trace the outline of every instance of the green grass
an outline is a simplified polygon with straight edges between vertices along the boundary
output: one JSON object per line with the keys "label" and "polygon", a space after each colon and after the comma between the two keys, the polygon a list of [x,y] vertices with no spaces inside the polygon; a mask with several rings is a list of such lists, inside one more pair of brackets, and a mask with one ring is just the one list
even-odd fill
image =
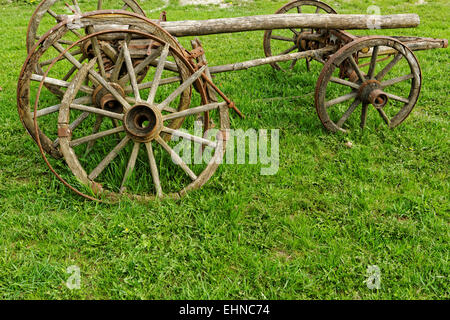
{"label": "green grass", "polygon": [[[242,120],[232,113],[232,128],[280,128],[280,170],[275,176],[259,176],[260,167],[252,165],[222,165],[206,186],[181,200],[141,203],[125,199],[115,204],[101,204],[84,200],[66,189],[48,170],[42,160],[36,145],[24,131],[16,111],[16,88],[18,75],[26,57],[25,42],[26,26],[35,6],[2,3],[0,9],[1,25],[0,122],[0,299],[385,299],[449,299],[449,134],[449,51],[445,49],[418,53],[424,80],[419,102],[405,123],[394,130],[387,130],[375,116],[365,131],[354,130],[346,135],[332,135],[324,130],[316,114],[312,94],[321,67],[315,63],[311,73],[306,73],[304,65],[298,66],[296,72],[276,73],[269,66],[216,76],[216,82],[247,116]],[[416,5],[414,1],[377,1],[382,14],[417,12],[421,17],[421,25],[415,29],[354,32],[360,34],[412,35],[449,39],[448,19],[449,5],[445,0],[429,1],[424,5]],[[262,32],[201,37],[209,60],[214,65],[262,57]],[[169,6],[168,20],[200,19],[274,13],[284,2],[262,0],[253,2],[234,2],[230,8]],[[330,1],[339,13],[365,13],[371,1]],[[368,265],[377,265],[381,271],[381,290],[369,290],[364,282]],[[69,290],[65,285],[67,267],[72,265],[81,267],[81,290]],[[296,99],[266,100],[272,97],[302,96]],[[146,11],[151,9],[150,0],[142,3]],[[345,147],[347,141],[353,142],[353,149]],[[187,39],[181,39],[182,44],[189,48]]]}

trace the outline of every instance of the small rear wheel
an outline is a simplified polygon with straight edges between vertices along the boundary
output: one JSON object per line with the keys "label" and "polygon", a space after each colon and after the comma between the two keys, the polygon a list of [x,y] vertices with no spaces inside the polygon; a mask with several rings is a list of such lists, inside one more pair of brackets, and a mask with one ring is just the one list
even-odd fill
{"label": "small rear wheel", "polygon": [[[317,49],[321,47],[319,40],[325,30],[304,28],[303,29],[289,28],[291,29],[271,30],[267,30],[264,35],[263,45],[266,57],[304,51],[312,49]],[[285,5],[278,10],[275,14],[295,14],[299,13],[318,14],[336,14],[335,10],[324,2],[313,0],[295,0]],[[269,64],[276,70],[281,70],[285,71],[294,69],[297,59],[292,61],[276,63],[276,62]],[[310,67],[311,58],[305,58],[307,70],[309,71]]]}
{"label": "small rear wheel", "polygon": [[315,97],[315,106],[320,120],[327,129],[333,132],[345,132],[359,123],[359,127],[365,128],[370,113],[371,105],[376,111],[376,115],[390,128],[396,127],[406,119],[414,107],[418,99],[422,82],[420,65],[412,51],[403,43],[395,39],[387,37],[374,36],[361,38],[346,45],[329,58],[320,75],[316,86]]}

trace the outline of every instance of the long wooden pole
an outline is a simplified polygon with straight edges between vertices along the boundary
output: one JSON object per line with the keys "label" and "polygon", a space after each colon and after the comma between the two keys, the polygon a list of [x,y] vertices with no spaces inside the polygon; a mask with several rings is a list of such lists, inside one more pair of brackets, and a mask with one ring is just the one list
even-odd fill
{"label": "long wooden pole", "polygon": [[368,29],[375,27],[381,29],[387,29],[417,27],[420,22],[419,16],[415,14],[405,14],[381,16],[329,14],[274,14],[272,15],[267,15],[243,17],[202,20],[195,20],[162,22],[161,26],[174,36],[189,36],[227,33],[273,29],[300,28],[311,28],[334,29],[348,30],[357,29]]}
{"label": "long wooden pole", "polygon": [[324,48],[319,49],[300,52],[288,54],[269,57],[230,64],[218,66],[213,66],[209,68],[211,74],[234,71],[243,70],[259,66],[276,62],[281,62],[318,56],[319,57],[324,54],[332,52],[336,50],[336,46],[329,46]]}
{"label": "long wooden pole", "polygon": [[[274,14],[267,15],[201,20],[169,21],[160,23],[161,26],[171,34],[178,37],[187,36],[195,36],[224,33],[229,33],[272,29],[303,28],[340,29],[340,30],[367,29],[375,28],[380,29],[409,28],[418,26],[420,22],[419,16],[415,14],[379,15],[375,16],[365,15],[341,14]],[[88,25],[113,25],[118,23],[123,24],[143,24],[140,19],[124,15],[122,16],[112,11],[110,16],[110,13],[88,17],[82,20],[84,26]],[[80,24],[74,27],[83,27]]]}

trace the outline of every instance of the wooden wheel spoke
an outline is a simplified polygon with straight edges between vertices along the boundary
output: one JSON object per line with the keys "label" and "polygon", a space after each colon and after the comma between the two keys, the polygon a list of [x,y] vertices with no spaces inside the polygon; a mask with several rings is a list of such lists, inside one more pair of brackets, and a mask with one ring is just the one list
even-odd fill
{"label": "wooden wheel spoke", "polygon": [[387,98],[391,99],[405,103],[409,103],[410,101],[408,99],[392,94],[385,92],[385,94],[389,97]]}
{"label": "wooden wheel spoke", "polygon": [[414,78],[414,74],[411,73],[411,74],[406,75],[392,79],[382,82],[381,85],[382,88],[387,88],[385,87],[391,86],[398,83],[409,80]]}
{"label": "wooden wheel spoke", "polygon": [[69,130],[73,132],[83,121],[89,117],[90,113],[88,112],[83,112],[80,116],[75,119],[69,126]]}
{"label": "wooden wheel spoke", "polygon": [[[103,60],[100,47],[98,38],[95,36],[90,38],[92,46],[94,53],[97,58],[97,63],[100,70],[100,73],[104,79],[107,77]],[[89,26],[88,28],[88,32],[90,33],[94,33],[95,32],[93,26]]]}
{"label": "wooden wheel spoke", "polygon": [[[123,46],[116,60],[113,70],[111,74],[111,81],[117,81],[119,78],[123,63],[125,62],[124,52],[124,48]],[[128,45],[131,40],[131,34],[127,34],[125,37],[124,44],[126,43]],[[128,82],[128,78],[125,80],[124,81],[125,83]]]}
{"label": "wooden wheel spoke", "polygon": [[[179,82],[181,79],[181,77],[168,77],[170,78],[161,79],[159,85],[159,86],[164,85],[170,84],[175,82]],[[152,82],[148,82],[139,84],[138,85],[139,90],[141,90],[149,88],[153,85],[153,81],[150,81]],[[132,90],[131,86],[127,86],[129,87],[125,87],[124,90],[127,93],[132,91]]]}
{"label": "wooden wheel spoke", "polygon": [[378,112],[386,124],[390,127],[390,120],[388,116],[386,114],[384,110],[380,108],[381,109],[377,109]]}
{"label": "wooden wheel spoke", "polygon": [[[53,58],[46,60],[39,63],[39,64],[41,68],[51,64],[54,60],[54,58]],[[69,53],[73,56],[75,56],[83,53],[81,51],[80,49],[76,49],[70,52],[69,50]],[[64,61],[65,57],[62,57],[55,62],[57,62]],[[77,61],[81,64],[82,61]],[[62,46],[63,50],[65,49]],[[58,43],[59,45],[61,44],[59,43]],[[60,52],[59,49],[58,52]]]}
{"label": "wooden wheel spoke", "polygon": [[128,45],[125,41],[123,44],[123,50],[125,61],[130,79],[131,85],[132,86],[135,98],[139,101],[141,100],[140,94],[139,90],[136,76],[134,67],[132,62],[130,53],[128,49]]}
{"label": "wooden wheel spoke", "polygon": [[74,140],[70,141],[70,146],[73,147],[89,142],[95,140],[124,131],[124,127],[123,126],[119,126],[109,130],[103,131],[84,137]]}
{"label": "wooden wheel spoke", "polygon": [[366,80],[364,75],[359,67],[356,62],[353,56],[350,56],[348,59],[354,70],[358,76],[361,81],[364,82]]}
{"label": "wooden wheel spoke", "polygon": [[125,136],[121,141],[99,164],[89,175],[89,179],[93,180],[97,178],[110,163],[116,158],[119,153],[126,145],[130,140],[129,136]]}
{"label": "wooden wheel spoke", "polygon": [[373,78],[376,66],[378,55],[379,50],[379,46],[375,46],[372,53],[371,60],[368,73],[368,78],[371,79]]}
{"label": "wooden wheel spoke", "polygon": [[338,127],[342,127],[342,126],[345,122],[355,110],[356,108],[361,102],[359,99],[355,99],[355,100],[342,116],[336,124]]}
{"label": "wooden wheel spoke", "polygon": [[298,60],[296,59],[292,60],[292,61],[290,65],[289,69],[292,70],[294,69],[295,65],[296,64]]}
{"label": "wooden wheel spoke", "polygon": [[285,37],[286,36],[271,35],[271,39],[277,40],[281,41],[294,42],[294,39],[293,38]]}
{"label": "wooden wheel spoke", "polygon": [[350,93],[345,95],[328,101],[325,103],[325,107],[327,108],[334,105],[347,101],[356,97],[357,97],[358,93],[356,92],[352,92]]}
{"label": "wooden wheel spoke", "polygon": [[169,52],[169,48],[170,48],[169,44],[166,44],[163,49],[156,69],[149,95],[147,101],[148,103],[153,104],[156,95],[157,89],[159,85],[166,60]]}
{"label": "wooden wheel spoke", "polygon": [[[159,49],[155,50],[140,63],[134,70],[135,74],[137,75],[143,71],[150,64],[155,61],[155,60],[161,53],[161,48],[157,48]],[[120,84],[124,86],[129,80],[130,75],[126,74],[119,81]],[[139,89],[143,89],[140,86]]]}
{"label": "wooden wheel spoke", "polygon": [[390,70],[401,60],[403,56],[401,53],[397,53],[394,57],[392,61],[381,70],[375,77],[376,80],[381,81]]}
{"label": "wooden wheel spoke", "polygon": [[198,178],[197,177],[194,172],[190,169],[178,154],[160,137],[158,136],[155,140],[162,146],[165,151],[169,153],[172,158],[173,162],[177,165],[181,167],[184,172],[194,181]]}
{"label": "wooden wheel spoke", "polygon": [[297,6],[296,9],[297,7],[297,13],[302,13],[301,6]]}
{"label": "wooden wheel spoke", "polygon": [[[36,114],[36,115],[38,118],[43,116],[57,112],[58,112],[61,106],[61,104],[56,104],[58,105],[51,106],[37,111]],[[90,96],[86,96],[84,97],[83,97],[73,100],[73,103],[78,104],[88,104],[92,103],[92,99]],[[34,113],[32,113],[31,115],[33,119],[34,117]]]}
{"label": "wooden wheel spoke", "polygon": [[97,5],[97,10],[102,10],[102,3],[103,1],[102,0],[98,0]]}
{"label": "wooden wheel spoke", "polygon": [[315,14],[318,14],[320,12],[321,8],[319,7],[317,7],[315,11]]}
{"label": "wooden wheel spoke", "polygon": [[[69,130],[72,132],[86,119],[89,117],[90,113],[88,112],[84,112],[74,120],[69,126]],[[55,148],[59,146],[59,138],[56,138],[52,145]]]}
{"label": "wooden wheel spoke", "polygon": [[293,28],[289,28],[290,31],[294,33],[295,36],[298,36],[300,33],[296,30]]}
{"label": "wooden wheel spoke", "polygon": [[206,145],[210,147],[215,148],[217,147],[217,143],[207,139],[190,134],[182,131],[173,129],[167,127],[163,127],[162,131],[167,133],[178,137],[187,139],[194,142],[202,145]]}
{"label": "wooden wheel spoke", "polygon": [[116,113],[97,108],[79,104],[71,103],[70,108],[100,115],[115,119],[122,120],[123,120],[124,116],[123,114]]}
{"label": "wooden wheel spoke", "polygon": [[194,115],[212,110],[217,109],[223,106],[227,105],[226,101],[221,103],[214,103],[201,106],[174,113],[166,115],[163,115],[163,121],[171,120],[175,119],[182,118],[192,115]]}
{"label": "wooden wheel spoke", "polygon": [[[55,49],[61,53],[63,53],[63,55],[69,62],[73,64],[76,68],[81,69],[82,65],[70,52],[65,52],[65,49],[58,43],[54,43],[53,46]],[[90,77],[90,78],[97,86],[98,82],[98,81],[93,78],[95,77]],[[91,73],[95,71],[91,70],[89,72]],[[98,58],[94,58],[93,60],[96,59]]]}
{"label": "wooden wheel spoke", "polygon": [[157,196],[161,198],[163,195],[159,174],[151,142],[150,142],[145,143],[145,144],[149,161],[153,182],[156,190]]}
{"label": "wooden wheel spoke", "polygon": [[297,45],[293,45],[293,46],[287,49],[280,53],[280,55],[288,54],[289,53],[295,50],[296,48],[297,50]]}
{"label": "wooden wheel spoke", "polygon": [[136,161],[141,143],[137,142],[134,142],[133,148],[127,166],[121,185],[120,190],[120,194],[121,192],[122,194],[125,189],[125,184],[128,179],[132,173],[135,167]]}
{"label": "wooden wheel spoke", "polygon": [[158,106],[160,110],[162,110],[166,107],[174,100],[183,92],[189,88],[202,74],[205,70],[207,66],[205,65],[202,67],[197,71],[193,74],[184,82],[174,91],[160,104]]}
{"label": "wooden wheel spoke", "polygon": [[367,103],[363,103],[362,108],[361,114],[361,118],[360,127],[363,129],[365,127],[367,119],[368,105]]}
{"label": "wooden wheel spoke", "polygon": [[49,9],[47,9],[46,13],[53,17],[58,23],[58,16],[53,10]]}
{"label": "wooden wheel spoke", "polygon": [[[72,66],[72,67],[69,71],[63,78],[62,80],[67,81],[73,74],[77,69],[77,67],[76,66]],[[78,61],[80,62],[78,63],[83,63],[84,60],[88,58],[83,54]]]}
{"label": "wooden wheel spoke", "polygon": [[359,85],[356,83],[352,82],[342,79],[334,77],[331,77],[330,80],[331,82],[339,84],[350,87],[354,89],[359,89],[360,85]]}
{"label": "wooden wheel spoke", "polygon": [[[103,116],[99,115],[96,116],[96,121],[94,124],[92,131],[93,135],[97,134],[99,132],[101,125],[103,121]],[[96,141],[93,139],[89,140],[87,146],[85,150],[85,156],[87,156],[94,146]]]}
{"label": "wooden wheel spoke", "polygon": [[[44,81],[44,83],[57,86],[60,87],[68,88],[70,84],[70,82],[49,77],[45,77],[45,80],[43,76],[37,74],[33,74],[30,78],[32,80],[38,82]],[[80,91],[85,92],[83,93],[91,94],[93,93],[93,89],[85,85],[80,86]]]}
{"label": "wooden wheel spoke", "polygon": [[72,11],[73,14],[77,14],[77,12],[73,7],[72,9],[72,5],[71,7],[67,2],[65,2],[65,6],[71,11]]}
{"label": "wooden wheel spoke", "polygon": [[306,66],[308,73],[310,70],[310,59],[306,58],[305,61]]}
{"label": "wooden wheel spoke", "polygon": [[[176,63],[171,61],[166,61],[164,65],[164,70],[173,71],[171,72],[179,73],[178,67]],[[157,59],[150,64],[156,67],[159,62],[159,59]]]}
{"label": "wooden wheel spoke", "polygon": [[82,13],[77,0],[72,0],[72,2],[74,6],[75,10],[78,14],[82,14]]}

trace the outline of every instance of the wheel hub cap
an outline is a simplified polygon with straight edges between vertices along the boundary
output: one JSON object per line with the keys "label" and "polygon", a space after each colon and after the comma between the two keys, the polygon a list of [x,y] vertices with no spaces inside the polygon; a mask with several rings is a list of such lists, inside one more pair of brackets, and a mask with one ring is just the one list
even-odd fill
{"label": "wheel hub cap", "polygon": [[363,83],[359,89],[359,96],[362,101],[368,103],[372,104],[376,109],[382,108],[386,105],[388,101],[388,97],[382,90],[380,82],[376,80],[368,80]]}
{"label": "wheel hub cap", "polygon": [[125,129],[130,136],[136,141],[145,142],[150,141],[156,138],[162,130],[163,124],[161,112],[156,106],[141,102],[135,105],[125,113],[124,121],[124,125]]}

